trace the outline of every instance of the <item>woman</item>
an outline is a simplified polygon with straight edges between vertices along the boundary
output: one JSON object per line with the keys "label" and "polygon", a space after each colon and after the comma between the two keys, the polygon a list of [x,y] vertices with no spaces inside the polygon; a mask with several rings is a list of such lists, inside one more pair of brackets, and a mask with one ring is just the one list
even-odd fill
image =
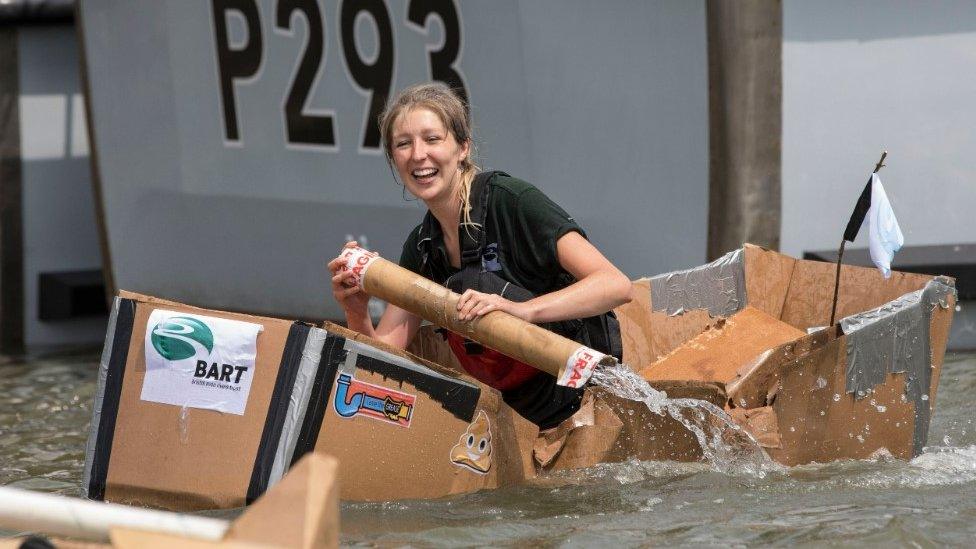
{"label": "woman", "polygon": [[[388,161],[406,189],[429,208],[423,222],[412,231],[404,243],[400,265],[459,292],[458,317],[468,321],[498,309],[543,326],[605,353],[620,355],[619,338],[611,309],[629,301],[631,282],[590,243],[572,217],[533,186],[501,172],[480,173],[471,160],[472,146],[469,115],[462,101],[443,84],[423,84],[402,91],[381,118],[381,131]],[[465,369],[477,379],[500,390],[507,404],[544,429],[553,427],[578,409],[583,390],[556,386],[554,377],[451,333],[447,340]],[[421,324],[421,318],[390,304],[375,328],[367,312],[368,296],[351,283],[352,271],[340,271],[341,259],[330,261],[333,295],[343,308],[348,327],[399,348],[406,348]]]}

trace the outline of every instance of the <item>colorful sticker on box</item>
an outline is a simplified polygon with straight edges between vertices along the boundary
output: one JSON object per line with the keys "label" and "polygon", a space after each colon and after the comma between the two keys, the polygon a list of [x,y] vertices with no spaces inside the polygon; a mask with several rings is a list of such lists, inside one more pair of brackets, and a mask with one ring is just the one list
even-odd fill
{"label": "colorful sticker on box", "polygon": [[404,427],[409,427],[411,422],[417,396],[384,387],[360,381],[347,374],[340,374],[337,379],[334,400],[334,408],[339,417],[350,418],[360,415]]}
{"label": "colorful sticker on box", "polygon": [[451,462],[456,465],[473,471],[479,474],[487,474],[491,466],[492,449],[490,425],[488,417],[484,410],[479,410],[477,418],[461,436],[458,443],[451,449],[450,456]]}

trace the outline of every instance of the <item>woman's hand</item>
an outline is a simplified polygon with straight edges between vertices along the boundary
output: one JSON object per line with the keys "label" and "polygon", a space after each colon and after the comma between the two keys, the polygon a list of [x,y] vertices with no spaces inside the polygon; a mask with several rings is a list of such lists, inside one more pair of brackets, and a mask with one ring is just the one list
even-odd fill
{"label": "woman's hand", "polygon": [[462,321],[469,321],[495,310],[500,310],[532,323],[532,308],[526,303],[514,302],[495,294],[488,294],[469,289],[461,295],[457,305],[458,319]]}
{"label": "woman's hand", "polygon": [[[346,260],[340,255],[328,263],[328,268],[332,276],[331,280],[333,296],[343,309],[347,317],[359,319],[368,317],[368,306],[369,297],[353,281],[353,272],[347,269],[342,270]],[[355,240],[345,243],[344,249],[359,246]]]}

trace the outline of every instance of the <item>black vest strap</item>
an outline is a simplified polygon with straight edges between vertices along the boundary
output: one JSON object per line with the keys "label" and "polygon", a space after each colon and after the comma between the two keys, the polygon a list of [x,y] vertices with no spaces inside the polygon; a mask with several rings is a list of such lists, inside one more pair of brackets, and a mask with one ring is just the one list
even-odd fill
{"label": "black vest strap", "polygon": [[491,187],[488,182],[496,175],[509,175],[500,171],[487,171],[477,174],[471,184],[469,198],[470,216],[471,224],[460,223],[458,228],[461,268],[459,275],[462,289],[470,288],[479,291],[483,291],[480,284],[481,260],[486,245],[487,233],[487,221]]}

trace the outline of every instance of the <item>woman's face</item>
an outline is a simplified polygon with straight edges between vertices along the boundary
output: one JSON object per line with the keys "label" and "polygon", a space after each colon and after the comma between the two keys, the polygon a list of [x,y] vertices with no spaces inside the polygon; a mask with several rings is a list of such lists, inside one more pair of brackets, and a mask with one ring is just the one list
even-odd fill
{"label": "woman's face", "polygon": [[454,187],[460,179],[459,166],[469,153],[469,143],[459,144],[435,113],[425,108],[416,108],[402,113],[393,126],[391,146],[394,165],[408,191],[429,205],[444,203],[453,199]]}

